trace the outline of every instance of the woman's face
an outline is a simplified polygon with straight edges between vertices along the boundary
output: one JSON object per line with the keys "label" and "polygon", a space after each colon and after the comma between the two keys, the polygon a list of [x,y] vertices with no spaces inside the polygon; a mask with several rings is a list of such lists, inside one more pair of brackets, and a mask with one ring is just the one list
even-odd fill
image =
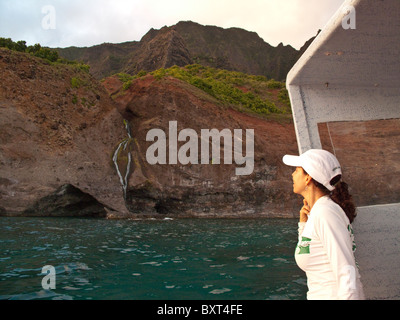
{"label": "woman's face", "polygon": [[309,175],[305,173],[302,167],[296,167],[296,169],[293,173],[292,175],[293,181],[293,192],[297,194],[303,194],[303,193],[305,190],[307,183]]}

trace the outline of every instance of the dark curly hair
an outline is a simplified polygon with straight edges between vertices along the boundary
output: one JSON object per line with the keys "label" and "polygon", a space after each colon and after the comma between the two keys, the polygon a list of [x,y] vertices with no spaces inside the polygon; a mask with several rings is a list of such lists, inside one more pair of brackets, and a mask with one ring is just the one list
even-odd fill
{"label": "dark curly hair", "polygon": [[333,191],[329,191],[325,186],[318,182],[313,179],[313,181],[316,187],[321,190],[324,194],[329,195],[331,199],[341,207],[352,224],[357,214],[356,209],[352,196],[349,192],[349,187],[347,183],[341,180],[342,176],[337,174],[330,182],[331,185],[336,187]]}
{"label": "dark curly hair", "polygon": [[330,196],[331,199],[341,207],[352,224],[357,214],[355,205],[353,201],[352,196],[349,192],[349,187],[347,183],[341,180],[340,174],[331,180],[331,185],[335,186],[335,189],[333,191],[329,191],[326,187],[314,180],[315,185],[322,191],[326,194]]}

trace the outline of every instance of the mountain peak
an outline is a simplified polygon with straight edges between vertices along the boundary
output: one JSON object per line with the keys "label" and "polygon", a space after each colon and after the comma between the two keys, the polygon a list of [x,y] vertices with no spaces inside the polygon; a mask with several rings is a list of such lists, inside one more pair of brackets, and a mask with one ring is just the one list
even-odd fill
{"label": "mountain peak", "polygon": [[97,78],[102,78],[116,73],[123,72],[133,74],[142,70],[153,71],[159,68],[167,68],[174,65],[183,66],[188,64],[197,63],[211,67],[243,72],[248,74],[261,75],[278,80],[285,80],[288,72],[300,56],[300,52],[289,45],[285,47],[281,42],[277,47],[273,47],[262,39],[257,33],[234,27],[226,29],[216,26],[204,25],[191,21],[181,21],[171,26],[165,26],[157,30],[152,28],[138,41],[128,42],[111,46],[102,45],[86,48],[73,48],[59,49],[60,55],[68,59],[78,59],[90,65],[92,74]]}
{"label": "mountain peak", "polygon": [[144,36],[140,42],[140,48],[137,54],[131,57],[127,64],[127,66],[124,71],[128,73],[136,73],[142,70],[151,71],[161,68],[167,68],[174,65],[183,66],[193,63],[189,52],[180,34],[172,27],[164,27],[159,30],[152,29]]}

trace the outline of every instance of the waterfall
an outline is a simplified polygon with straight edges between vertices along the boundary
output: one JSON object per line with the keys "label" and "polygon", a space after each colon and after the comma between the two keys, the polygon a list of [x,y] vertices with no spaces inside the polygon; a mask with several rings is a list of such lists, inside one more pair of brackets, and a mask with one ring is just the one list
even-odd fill
{"label": "waterfall", "polygon": [[[124,139],[118,146],[113,156],[113,161],[123,189],[124,195],[124,199],[126,200],[128,184],[128,179],[130,172],[130,170],[132,159],[131,153],[127,148],[132,139],[129,123],[124,118],[124,123],[128,136],[128,138]],[[121,149],[122,147],[124,151],[127,151],[127,154],[128,160],[125,172],[124,176],[120,169],[118,162],[118,157]]]}

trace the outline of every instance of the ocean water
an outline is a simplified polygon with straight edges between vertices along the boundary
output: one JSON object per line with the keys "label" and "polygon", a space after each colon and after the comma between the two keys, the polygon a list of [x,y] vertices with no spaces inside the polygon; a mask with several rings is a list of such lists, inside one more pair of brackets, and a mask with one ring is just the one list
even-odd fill
{"label": "ocean water", "polygon": [[[306,299],[306,275],[295,265],[294,252],[297,240],[297,221],[289,219],[182,219],[146,220],[105,220],[54,218],[0,218],[0,299],[25,300],[166,300],[291,300]],[[47,265],[53,266],[55,271],[54,282],[56,289],[44,289],[42,283],[47,275],[41,269]]]}

